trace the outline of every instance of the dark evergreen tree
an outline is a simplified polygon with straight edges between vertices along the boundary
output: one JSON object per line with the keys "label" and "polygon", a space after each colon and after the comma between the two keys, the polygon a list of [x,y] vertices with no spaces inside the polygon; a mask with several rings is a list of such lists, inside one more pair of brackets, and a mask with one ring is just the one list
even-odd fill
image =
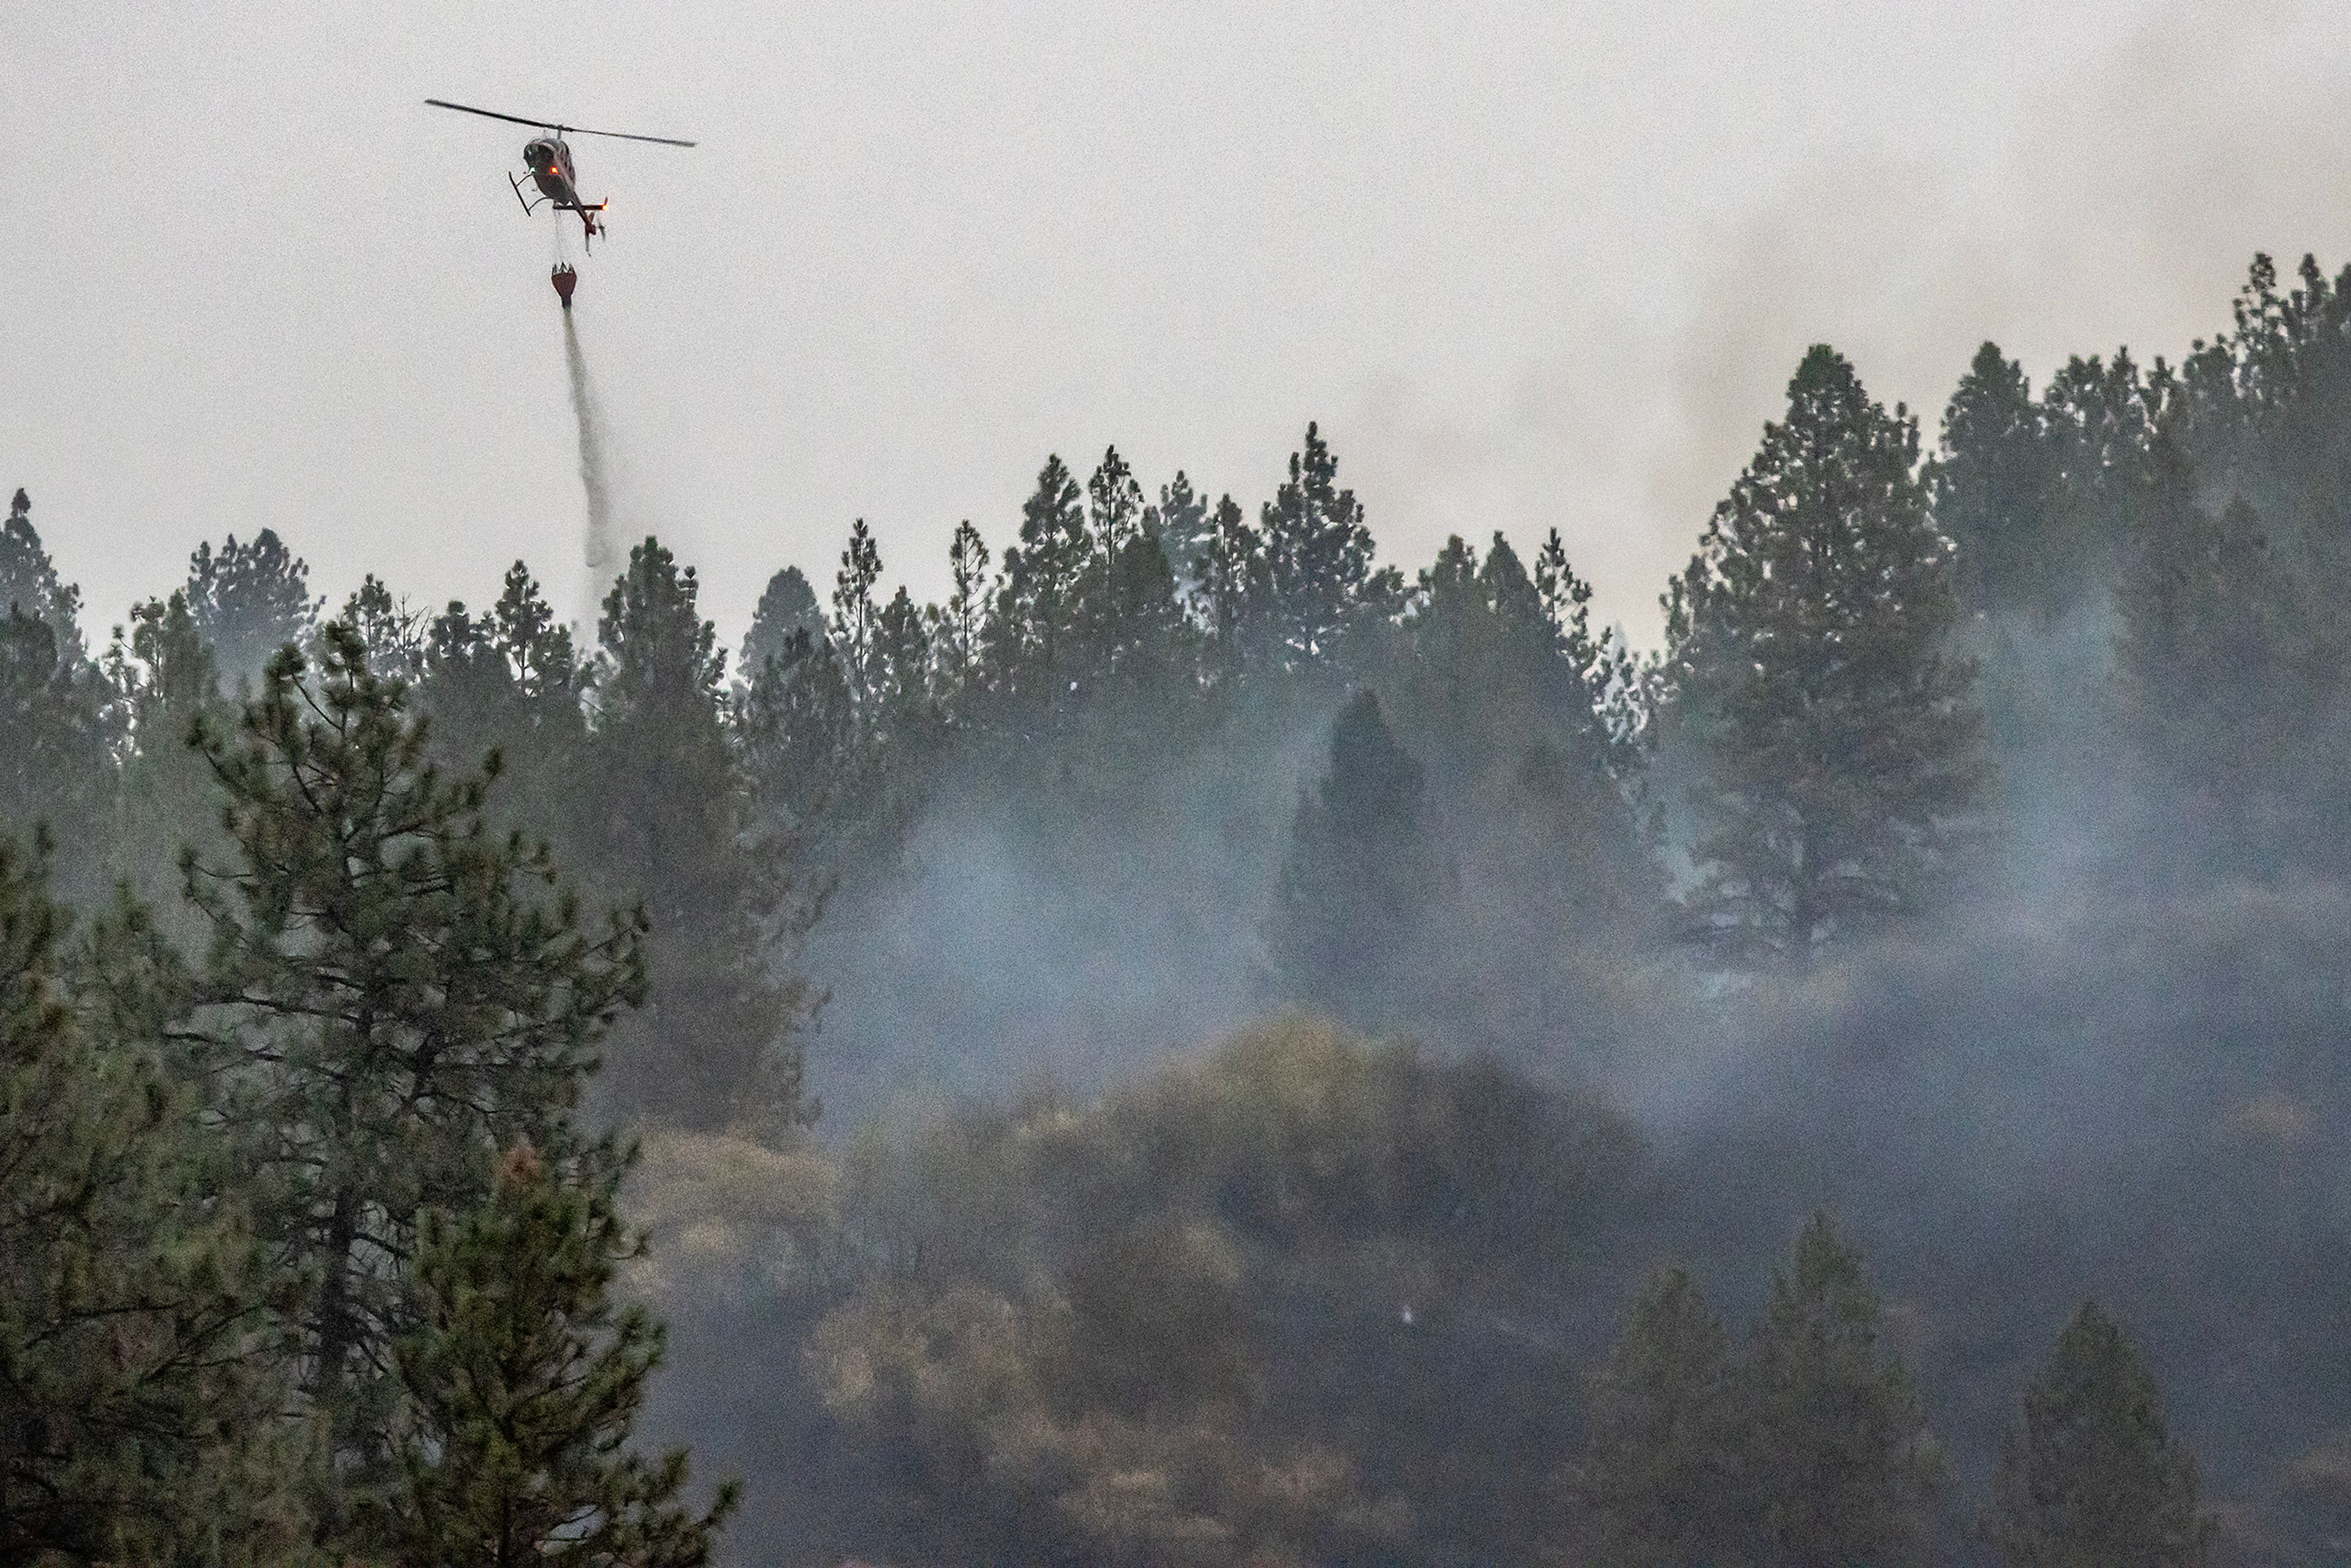
{"label": "dark evergreen tree", "polygon": [[2305,658],[2291,585],[2274,561],[2260,520],[2241,497],[2215,513],[2199,503],[2198,475],[2183,444],[2167,428],[2158,428],[2148,453],[2149,488],[2137,516],[2116,595],[2120,621],[2115,692],[2126,728],[2153,776],[2183,791],[2206,824],[2241,854],[2258,856],[2278,845],[2297,782],[2307,777],[2295,753],[2314,734],[2313,683],[2325,677]]}
{"label": "dark evergreen tree", "polygon": [[987,636],[992,684],[1007,695],[1050,715],[1064,706],[1068,682],[1063,669],[1078,650],[1084,585],[1092,563],[1092,540],[1078,481],[1058,456],[1051,456],[1040,475],[1036,489],[1025,505],[1018,546],[1007,549]]}
{"label": "dark evergreen tree", "polygon": [[428,1216],[413,1271],[420,1320],[396,1349],[400,1378],[408,1396],[398,1441],[402,1481],[384,1527],[393,1562],[406,1568],[442,1568],[448,1563],[549,1564],[569,1568],[695,1568],[708,1561],[737,1489],[723,1485],[709,1511],[698,1516],[677,1501],[688,1471],[683,1448],[648,1463],[625,1446],[663,1352],[663,1331],[640,1306],[616,1310],[609,1298],[616,1265],[637,1249],[615,1212],[619,1164],[599,1146],[547,1160],[525,1143],[510,1150],[487,1197],[459,1217]]}
{"label": "dark evergreen tree", "polygon": [[120,768],[120,815],[112,874],[128,882],[150,906],[164,910],[167,924],[179,910],[179,856],[185,846],[202,845],[209,857],[224,846],[211,771],[194,743],[199,720],[218,716],[223,703],[213,654],[197,632],[183,593],[175,591],[167,601],[152,600],[133,609],[127,643],[119,633],[107,656],[106,679],[114,693],[131,743]]}
{"label": "dark evergreen tree", "polygon": [[822,632],[797,629],[778,653],[767,659],[737,698],[733,717],[754,807],[760,819],[788,831],[802,831],[814,824],[828,805],[843,797],[854,758],[854,708],[839,660]]}
{"label": "dark evergreen tree", "polygon": [[1593,706],[1608,754],[1610,772],[1628,792],[1638,792],[1653,714],[1649,681],[1619,628],[1593,632],[1591,621],[1592,585],[1569,564],[1559,529],[1550,528],[1537,556],[1531,581],[1557,635],[1561,653],[1581,679]]}
{"label": "dark evergreen tree", "polygon": [[568,627],[561,625],[524,562],[517,561],[506,573],[500,597],[488,613],[477,617],[456,602],[434,621],[425,636],[416,702],[431,717],[431,754],[446,767],[475,768],[495,750],[501,759],[502,795],[516,811],[528,808],[531,833],[549,838],[567,863],[583,863],[587,857],[580,779],[587,734],[583,705],[590,683]]}
{"label": "dark evergreen tree", "polygon": [[230,535],[217,552],[206,542],[193,554],[185,599],[198,635],[211,649],[223,676],[246,683],[256,679],[272,655],[282,646],[307,647],[317,630],[317,613],[324,602],[310,596],[307,563],[293,556],[272,529],[264,528],[246,545]]}
{"label": "dark evergreen tree", "polygon": [[935,712],[931,691],[932,646],[925,615],[914,604],[907,590],[902,584],[876,617],[872,659],[872,726],[877,743],[887,755],[892,771],[911,774],[915,759],[925,756],[933,736]]}
{"label": "dark evergreen tree", "polygon": [[600,886],[615,895],[642,898],[650,924],[646,954],[653,978],[647,1004],[615,1039],[605,1074],[622,1106],[705,1125],[743,1118],[794,1120],[805,1115],[797,1032],[806,1011],[806,985],[777,977],[770,968],[804,927],[805,912],[789,902],[782,842],[753,831],[748,790],[730,748],[723,693],[726,663],[712,625],[698,615],[696,578],[653,538],[632,549],[629,567],[604,601],[599,631],[601,652],[590,747]]}
{"label": "dark evergreen tree", "polygon": [[799,568],[787,566],[772,576],[757,604],[737,671],[746,681],[756,677],[767,660],[782,657],[794,633],[804,630],[816,636],[824,631],[823,616],[812,587]]}
{"label": "dark evergreen tree", "polygon": [[1984,1530],[2002,1562],[2015,1568],[2201,1568],[2210,1561],[2217,1524],[2200,1511],[2194,1458],[2169,1432],[2156,1380],[2119,1326],[2093,1301],[2085,1301],[2062,1333],[2050,1363],[2024,1395],[2022,1422],[2004,1441]]}
{"label": "dark evergreen tree", "polygon": [[1926,473],[1937,524],[1957,547],[1957,591],[1967,612],[1996,616],[2032,612],[2043,625],[2064,609],[2075,587],[2048,533],[2059,466],[2021,363],[2006,360],[1994,343],[1981,345],[1943,415],[1940,449]]}
{"label": "dark evergreen tree", "polygon": [[60,882],[66,894],[86,904],[101,897],[109,878],[117,780],[114,754],[118,728],[111,693],[95,667],[73,655],[50,622],[13,606],[0,612],[0,831],[29,839],[40,829],[53,834],[62,846]]}
{"label": "dark evergreen tree", "polygon": [[855,520],[837,573],[832,599],[831,638],[861,719],[869,719],[882,685],[878,649],[882,607],[876,596],[883,569],[878,547],[862,517]]}
{"label": "dark evergreen tree", "polygon": [[2154,397],[2147,380],[2126,352],[2118,351],[2112,360],[2074,358],[2053,376],[2043,394],[2041,423],[2055,465],[2036,563],[2041,580],[2034,601],[2045,621],[2082,607],[2101,608],[2126,546],[2130,518],[2144,487]]}
{"label": "dark evergreen tree", "polygon": [[[1262,634],[1270,622],[1272,591],[1265,536],[1249,523],[1241,507],[1228,494],[1196,525],[1186,546],[1192,612],[1207,638],[1212,671],[1219,680],[1233,680],[1264,653]],[[1162,501],[1171,519],[1178,515],[1176,503],[1184,498],[1172,491]]]}
{"label": "dark evergreen tree", "polygon": [[57,643],[60,661],[78,665],[89,654],[78,622],[81,597],[79,587],[63,583],[30,518],[30,500],[21,487],[15,493],[5,524],[0,524],[0,617],[13,610],[47,623]]}
{"label": "dark evergreen tree", "polygon": [[1627,1568],[1732,1568],[1753,1560],[1753,1535],[1741,1450],[1739,1370],[1729,1334],[1687,1272],[1672,1267],[1655,1273],[1642,1287],[1605,1361],[1588,1382],[1584,1442],[1571,1473],[1572,1491],[1582,1518],[1575,1534],[1585,1559]]}
{"label": "dark evergreen tree", "polygon": [[75,1008],[64,941],[68,917],[44,897],[40,867],[0,837],[0,1562],[236,1562],[290,1543],[295,1520],[276,1480],[291,1458],[277,1451],[273,1394],[260,1341],[267,1322],[262,1260],[232,1200],[219,1145],[200,1127],[194,1096],[160,1061],[153,1041],[110,1030],[137,1009]]}
{"label": "dark evergreen tree", "polygon": [[1792,382],[1786,423],[1766,424],[1761,448],[1710,521],[1697,555],[1666,596],[1671,718],[1686,751],[1702,884],[1690,902],[1707,936],[1728,948],[1806,957],[1820,941],[1920,905],[1925,883],[1946,868],[1984,781],[1971,664],[1946,650],[1955,618],[1950,545],[1933,528],[1916,476],[1917,426],[1899,407],[1891,415],[1868,398],[1847,361],[1823,345],[1809,352]]}
{"label": "dark evergreen tree", "polygon": [[1406,956],[1442,881],[1433,849],[1423,769],[1394,739],[1375,695],[1365,689],[1350,698],[1332,727],[1328,773],[1301,800],[1265,938],[1280,995],[1370,1028],[1392,1023],[1406,1001],[1397,991]]}
{"label": "dark evergreen tree", "polygon": [[371,574],[366,576],[360,588],[347,600],[339,620],[357,632],[378,672],[413,680],[423,672],[429,643],[431,617],[410,609],[404,600],[395,600],[387,586]]}
{"label": "dark evergreen tree", "polygon": [[974,717],[970,711],[983,690],[986,677],[983,664],[988,596],[987,577],[990,551],[978,532],[967,518],[958,525],[949,545],[950,592],[946,603],[929,615],[940,695],[947,706],[947,720],[968,725]]}
{"label": "dark evergreen tree", "polygon": [[1393,571],[1374,570],[1374,545],[1353,492],[1336,486],[1336,460],[1316,425],[1310,423],[1302,451],[1290,455],[1289,477],[1263,509],[1260,525],[1273,622],[1269,651],[1278,668],[1294,674],[1323,666],[1343,657],[1352,638],[1385,612],[1401,594],[1401,581]]}
{"label": "dark evergreen tree", "polygon": [[1816,1215],[1799,1235],[1789,1268],[1775,1273],[1763,1318],[1755,1332],[1747,1372],[1745,1462],[1768,1562],[1814,1565],[1896,1564],[1923,1561],[1925,1537],[1945,1467],[1942,1453],[1929,1434],[1922,1404],[1906,1368],[1882,1348],[1883,1309],[1857,1250],[1841,1238],[1827,1215]]}
{"label": "dark evergreen tree", "polygon": [[[391,1344],[411,1319],[398,1280],[427,1210],[465,1207],[506,1144],[545,1132],[569,1109],[601,1035],[618,1011],[643,993],[637,927],[618,921],[594,936],[580,929],[572,900],[555,886],[546,851],[485,827],[487,777],[445,778],[427,761],[427,737],[401,681],[375,674],[356,632],[337,622],[324,630],[315,672],[291,649],[275,656],[235,736],[204,730],[203,748],[225,797],[232,858],[186,860],[186,895],[212,928],[199,1019],[221,1107],[256,1168],[266,1238],[302,1288],[289,1312],[301,1344],[301,1388],[328,1427],[346,1485],[378,1478],[394,1390],[386,1380]],[[319,1499],[324,1534],[336,1540],[349,1521],[336,1492]]]}

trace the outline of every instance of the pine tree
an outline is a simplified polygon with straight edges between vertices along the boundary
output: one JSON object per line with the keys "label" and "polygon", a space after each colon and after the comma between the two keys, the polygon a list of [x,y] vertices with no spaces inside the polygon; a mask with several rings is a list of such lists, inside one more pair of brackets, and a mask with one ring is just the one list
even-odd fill
{"label": "pine tree", "polygon": [[1364,689],[1349,699],[1332,727],[1327,774],[1301,799],[1266,936],[1276,983],[1287,998],[1323,1009],[1364,1028],[1393,1022],[1404,1000],[1395,990],[1399,967],[1441,883],[1432,847],[1423,768],[1392,737],[1375,694]]}
{"label": "pine tree", "polygon": [[746,681],[756,677],[767,660],[782,657],[794,633],[804,630],[814,635],[823,632],[823,617],[812,587],[799,568],[787,566],[771,577],[757,605],[739,660],[738,673]]}
{"label": "pine tree", "polygon": [[766,659],[734,702],[733,721],[749,782],[752,804],[760,820],[789,831],[804,831],[845,792],[853,761],[855,712],[840,662],[823,633],[802,627],[795,630],[779,653]]}
{"label": "pine tree", "polygon": [[[0,1562],[234,1562],[287,1541],[294,1522],[274,1484],[273,1390],[256,1353],[266,1321],[261,1257],[230,1200],[219,1146],[200,1125],[190,1088],[167,1073],[150,1040],[111,1031],[115,1011],[73,1005],[64,914],[44,897],[39,865],[0,837]],[[90,984],[92,992],[131,982],[118,975]]]}
{"label": "pine tree", "polygon": [[587,734],[582,704],[590,684],[571,639],[523,561],[515,562],[505,575],[500,596],[488,613],[477,616],[454,602],[426,630],[414,701],[431,717],[430,756],[445,767],[469,770],[497,752],[507,817],[528,810],[529,831],[551,841],[564,863],[582,863],[592,827],[584,821],[580,779]]}
{"label": "pine tree", "polygon": [[1917,478],[1917,427],[1899,407],[1891,415],[1869,399],[1845,360],[1823,345],[1809,352],[1791,383],[1787,422],[1766,425],[1761,450],[1711,519],[1697,555],[1666,596],[1671,717],[1693,775],[1688,802],[1700,830],[1695,854],[1707,874],[1692,903],[1710,938],[1729,948],[1807,956],[1820,941],[1921,905],[1926,883],[1949,866],[1960,821],[1976,803],[1983,778],[1971,665],[1945,651],[1955,616],[1950,546],[1932,527]]}
{"label": "pine tree", "polygon": [[868,717],[879,693],[878,643],[881,607],[874,595],[883,569],[878,547],[862,517],[856,519],[842,554],[832,596],[831,637],[861,718]]}
{"label": "pine tree", "polygon": [[1775,1272],[1764,1316],[1754,1335],[1748,1370],[1746,1456],[1759,1521],[1770,1543],[1768,1561],[1820,1565],[1917,1563],[1945,1465],[1908,1372],[1880,1347],[1884,1312],[1857,1250],[1842,1239],[1826,1215],[1816,1215],[1799,1235],[1789,1268]]}
{"label": "pine tree", "polygon": [[946,707],[946,721],[953,726],[968,726],[977,719],[973,710],[986,685],[983,664],[988,593],[987,577],[991,552],[979,533],[967,518],[956,529],[949,546],[950,593],[946,605],[927,612],[941,697]]}
{"label": "pine tree", "polygon": [[2020,363],[2006,360],[1990,341],[1981,345],[1943,415],[1940,449],[1926,474],[1937,525],[1956,545],[1958,595],[1966,611],[1998,615],[2029,609],[2044,622],[2065,607],[2062,596],[2071,591],[2046,534],[2051,523],[2052,491],[2059,477],[2054,455]]}
{"label": "pine tree", "polygon": [[[258,1170],[265,1231],[281,1266],[306,1282],[290,1318],[302,1343],[302,1390],[326,1422],[345,1472],[364,1477],[381,1458],[389,1346],[408,1320],[396,1267],[412,1255],[423,1214],[465,1204],[505,1144],[543,1132],[571,1105],[603,1030],[643,990],[636,926],[615,920],[601,935],[583,932],[543,849],[488,831],[483,817],[491,776],[446,779],[429,763],[426,727],[410,712],[404,683],[375,674],[356,631],[337,622],[324,630],[315,672],[291,649],[274,657],[234,737],[204,727],[200,742],[224,797],[232,858],[185,857],[185,894],[212,930],[202,988],[208,1064],[225,1095],[221,1107]],[[332,1497],[320,1500],[328,1535],[342,1528]]]}
{"label": "pine tree", "polygon": [[616,1310],[609,1298],[616,1264],[636,1249],[614,1210],[619,1166],[594,1145],[569,1158],[544,1159],[524,1143],[510,1150],[486,1198],[457,1218],[429,1216],[412,1273],[422,1309],[416,1328],[397,1347],[397,1366],[409,1398],[398,1444],[402,1483],[385,1529],[392,1561],[403,1568],[441,1568],[450,1563],[577,1565],[580,1568],[694,1568],[707,1562],[737,1491],[728,1483],[699,1518],[676,1501],[686,1479],[687,1456],[681,1448],[650,1463],[624,1447],[663,1352],[662,1330],[640,1306]]}
{"label": "pine tree", "polygon": [[653,538],[632,549],[629,567],[604,601],[590,751],[594,816],[600,831],[599,884],[612,895],[642,899],[650,925],[645,956],[653,977],[648,1003],[616,1037],[605,1075],[622,1106],[703,1125],[746,1118],[793,1120],[805,1116],[797,1033],[807,1009],[805,983],[774,977],[769,955],[797,939],[807,913],[790,903],[785,843],[752,830],[749,790],[737,768],[725,721],[725,661],[712,625],[698,615],[696,578]]}
{"label": "pine tree", "polygon": [[2113,583],[2116,566],[2126,550],[2131,518],[2147,483],[2146,463],[2158,394],[2126,352],[2118,351],[2110,361],[2096,356],[2071,359],[2052,379],[2043,393],[2040,421],[2055,464],[2036,568],[2041,579],[2035,600],[2043,619],[2056,619],[2082,606],[2095,606]]}
{"label": "pine tree", "polygon": [[1356,497],[1336,486],[1336,460],[1316,425],[1310,423],[1301,451],[1291,455],[1288,479],[1262,509],[1260,524],[1273,623],[1270,651],[1279,668],[1292,674],[1328,665],[1343,658],[1353,637],[1401,596],[1401,580],[1394,572],[1373,570],[1374,546]]}
{"label": "pine tree", "polygon": [[199,720],[220,717],[222,704],[215,664],[194,625],[183,593],[175,591],[167,601],[152,600],[133,609],[127,643],[119,632],[107,655],[105,678],[114,693],[131,742],[120,772],[119,831],[112,872],[151,906],[178,913],[179,863],[183,848],[201,844],[208,855],[223,848],[211,771],[194,743]]}
{"label": "pine tree", "polygon": [[2060,1335],[2051,1362],[2024,1395],[2022,1422],[2004,1440],[1984,1531],[2004,1562],[2013,1568],[2199,1568],[2210,1560],[2216,1522],[2200,1512],[2194,1457],[2169,1433],[2155,1379],[2119,1326],[2093,1301],[2085,1301]]}
{"label": "pine tree", "polygon": [[[1228,495],[1219,498],[1213,511],[1196,521],[1193,534],[1185,543],[1192,611],[1207,636],[1214,673],[1218,680],[1230,681],[1267,655],[1261,643],[1271,616],[1272,585],[1265,536],[1249,523],[1239,504]],[[1172,489],[1162,500],[1171,518],[1178,517],[1177,502],[1186,498]]]}
{"label": "pine tree", "polygon": [[63,583],[30,518],[30,500],[26,491],[20,488],[15,493],[5,524],[0,524],[0,617],[14,610],[47,624],[57,643],[60,661],[77,666],[89,655],[78,623],[81,598],[78,586]]}
{"label": "pine tree", "polygon": [[1581,1554],[1591,1561],[1628,1568],[1729,1568],[1750,1560],[1751,1546],[1740,1451],[1738,1370],[1729,1336],[1690,1276],[1677,1267],[1653,1273],[1635,1299],[1622,1331],[1587,1387],[1586,1436],[1571,1476],[1575,1500],[1584,1516]]}
{"label": "pine tree", "polygon": [[887,768],[902,776],[912,772],[912,760],[927,750],[935,721],[931,689],[932,652],[929,629],[903,584],[876,617],[873,658],[873,727],[878,744],[888,756]]}
{"label": "pine tree", "polygon": [[283,646],[307,647],[317,632],[317,613],[324,602],[309,595],[307,563],[288,551],[273,529],[264,528],[246,545],[230,535],[217,552],[206,542],[193,554],[185,597],[198,635],[211,648],[222,675],[243,683],[256,679],[273,654]]}
{"label": "pine tree", "polygon": [[1019,545],[1007,549],[987,636],[992,683],[1008,696],[1021,699],[1032,710],[1048,716],[1065,706],[1068,684],[1065,667],[1077,650],[1084,583],[1092,565],[1092,534],[1084,513],[1081,485],[1056,455],[1041,469],[1035,490],[1024,506]]}
{"label": "pine tree", "polygon": [[346,602],[339,619],[358,632],[379,673],[413,680],[423,672],[428,645],[431,618],[410,609],[404,600],[395,600],[387,587],[371,572]]}
{"label": "pine tree", "polygon": [[2116,597],[2122,628],[2117,641],[2116,695],[2126,730],[2154,773],[2186,792],[2210,825],[2232,838],[2240,853],[2258,853],[2290,801],[2297,779],[2294,750],[2309,732],[2314,670],[2295,653],[2301,644],[2291,586],[2274,562],[2260,519],[2240,497],[2216,515],[2199,503],[2199,476],[2180,439],[2168,427],[2158,427],[2148,453],[2149,488],[2136,517]]}
{"label": "pine tree", "polygon": [[1629,792],[1639,789],[1652,716],[1649,685],[1620,629],[1610,628],[1594,634],[1591,622],[1592,584],[1575,572],[1569,562],[1559,529],[1552,528],[1538,553],[1532,580],[1569,667],[1579,675],[1593,706],[1608,755],[1610,774]]}
{"label": "pine tree", "polygon": [[60,876],[68,894],[86,903],[100,898],[106,885],[117,783],[113,749],[119,733],[111,695],[96,668],[69,653],[78,640],[63,641],[50,622],[13,606],[0,612],[0,831],[29,839],[39,829],[55,836],[65,849]]}

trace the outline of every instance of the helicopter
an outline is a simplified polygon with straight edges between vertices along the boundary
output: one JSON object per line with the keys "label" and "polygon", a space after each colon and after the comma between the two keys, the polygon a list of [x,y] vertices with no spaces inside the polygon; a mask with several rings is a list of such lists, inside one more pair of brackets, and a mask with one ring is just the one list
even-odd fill
{"label": "helicopter", "polygon": [[514,174],[508,173],[509,183],[528,215],[541,204],[550,204],[556,211],[577,213],[583,224],[588,246],[592,249],[592,239],[605,232],[599,215],[608,209],[609,200],[588,204],[580,197],[571,152],[565,139],[569,134],[589,134],[682,147],[697,145],[691,141],[637,134],[580,129],[429,98],[425,104],[533,127],[552,134],[536,137],[526,144],[523,155],[527,172],[539,193],[536,198],[526,196]]}

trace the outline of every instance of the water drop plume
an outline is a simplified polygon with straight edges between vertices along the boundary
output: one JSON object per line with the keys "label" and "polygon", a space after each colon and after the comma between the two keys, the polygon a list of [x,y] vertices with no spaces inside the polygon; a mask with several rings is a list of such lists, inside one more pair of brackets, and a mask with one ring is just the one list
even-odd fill
{"label": "water drop plume", "polygon": [[562,316],[572,403],[578,425],[580,476],[587,499],[587,528],[584,546],[585,564],[592,573],[601,574],[615,557],[614,517],[597,407],[573,316],[568,309]]}

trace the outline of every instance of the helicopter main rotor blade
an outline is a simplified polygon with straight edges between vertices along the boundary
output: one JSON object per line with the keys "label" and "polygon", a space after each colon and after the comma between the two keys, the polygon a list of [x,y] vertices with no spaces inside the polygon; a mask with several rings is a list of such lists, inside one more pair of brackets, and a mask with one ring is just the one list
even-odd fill
{"label": "helicopter main rotor blade", "polygon": [[427,106],[439,107],[524,125],[560,131],[562,128],[553,122],[524,118],[434,99],[426,99]]}
{"label": "helicopter main rotor blade", "polygon": [[629,140],[689,148],[697,145],[696,141],[632,133],[626,133],[590,130],[574,127],[559,127],[564,134],[590,134],[610,138]]}
{"label": "helicopter main rotor blade", "polygon": [[695,141],[639,134],[583,129],[489,110],[440,99],[429,99],[424,101],[429,105],[556,131],[559,135],[585,134],[685,147],[697,146]]}

